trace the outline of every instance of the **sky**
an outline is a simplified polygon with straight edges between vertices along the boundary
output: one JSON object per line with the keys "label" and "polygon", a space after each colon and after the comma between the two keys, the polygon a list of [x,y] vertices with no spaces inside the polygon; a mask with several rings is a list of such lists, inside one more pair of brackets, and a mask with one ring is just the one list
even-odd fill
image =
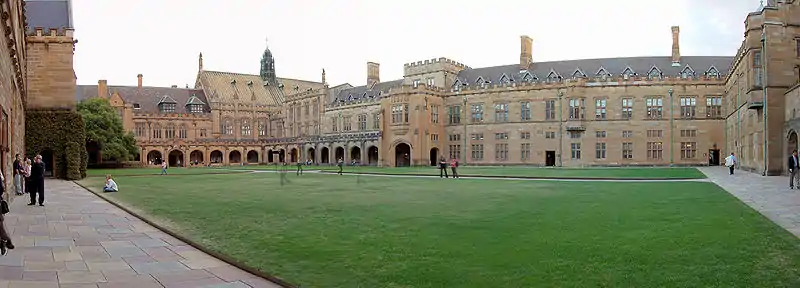
{"label": "sky", "polygon": [[347,83],[357,86],[366,84],[366,61],[381,63],[380,77],[383,82],[403,77],[403,64],[445,56],[474,68],[519,63],[520,35],[533,37],[533,61],[547,61],[592,58],[645,56],[668,56],[671,52],[671,26],[681,26],[681,55],[706,55],[733,56],[742,42],[745,16],[759,7],[758,0],[610,0],[508,0],[499,2],[451,0],[225,0],[73,0],[73,14],[77,43],[74,63],[79,85],[91,85],[104,78],[111,85],[137,85],[136,74],[143,74],[144,86],[193,86],[198,70],[198,56],[202,51],[205,70],[258,74],[262,55],[267,44],[274,55],[278,77],[320,81],[322,68],[326,70],[327,82],[332,86]]}

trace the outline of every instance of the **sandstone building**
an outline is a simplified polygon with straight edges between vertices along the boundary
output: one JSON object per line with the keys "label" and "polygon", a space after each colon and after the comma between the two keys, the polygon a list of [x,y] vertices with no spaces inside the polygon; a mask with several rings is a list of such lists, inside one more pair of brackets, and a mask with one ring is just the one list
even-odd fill
{"label": "sandstone building", "polygon": [[199,58],[197,79],[194,87],[147,87],[141,74],[137,87],[110,86],[102,79],[96,85],[78,86],[77,98],[106,97],[119,112],[127,129],[134,132],[142,149],[140,161],[154,164],[166,159],[172,165],[203,163],[223,164],[292,162],[310,160],[316,163],[334,163],[336,159],[385,166],[430,165],[442,157],[461,159],[462,163],[481,165],[491,164],[557,166],[624,165],[700,165],[718,162],[725,143],[723,100],[725,78],[730,68],[731,57],[684,56],[680,54],[678,26],[671,29],[673,43],[671,56],[644,57],[538,62],[533,59],[533,39],[522,35],[519,63],[474,69],[447,57],[405,64],[403,80],[381,81],[379,63],[368,62],[366,85],[356,86],[345,84],[332,87],[326,83],[324,69],[319,82],[277,78],[273,56],[268,48],[262,56],[260,76],[204,70],[202,53]]}
{"label": "sandstone building", "polygon": [[3,14],[0,28],[4,32],[0,44],[0,78],[3,82],[0,86],[0,152],[0,167],[5,178],[7,187],[12,187],[12,166],[14,154],[23,154],[25,150],[25,102],[28,96],[28,83],[26,77],[27,65],[25,56],[26,46],[26,19],[24,11],[25,3],[21,0],[0,1],[0,10]]}

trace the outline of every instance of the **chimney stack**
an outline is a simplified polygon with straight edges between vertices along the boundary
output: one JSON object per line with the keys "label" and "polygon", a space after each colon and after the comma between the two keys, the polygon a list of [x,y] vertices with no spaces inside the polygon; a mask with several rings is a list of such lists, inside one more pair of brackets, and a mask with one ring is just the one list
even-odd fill
{"label": "chimney stack", "polygon": [[521,35],[520,64],[520,70],[527,70],[532,62],[532,38],[526,35]]}
{"label": "chimney stack", "polygon": [[107,98],[108,96],[108,91],[107,80],[100,80],[99,79],[97,88],[98,90],[98,97],[103,98]]}
{"label": "chimney stack", "polygon": [[142,74],[138,74],[137,76],[138,80],[138,89],[141,90],[143,81],[143,76]]}
{"label": "chimney stack", "polygon": [[371,62],[367,62],[367,86],[370,87],[376,83],[380,83],[380,75],[379,77],[380,71],[380,65],[379,63]]}
{"label": "chimney stack", "polygon": [[672,66],[680,66],[680,58],[679,37],[680,30],[679,26],[673,26],[671,27],[672,35]]}

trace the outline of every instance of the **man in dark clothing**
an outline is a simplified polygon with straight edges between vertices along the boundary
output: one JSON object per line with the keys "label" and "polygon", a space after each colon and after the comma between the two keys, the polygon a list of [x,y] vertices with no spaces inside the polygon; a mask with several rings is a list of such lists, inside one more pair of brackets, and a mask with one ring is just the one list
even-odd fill
{"label": "man in dark clothing", "polygon": [[[790,157],[789,155],[788,161],[789,181],[789,185],[790,189],[794,188],[796,183],[800,182],[800,179],[798,179],[798,170],[800,170],[800,160],[798,157],[798,153],[795,149]],[[800,189],[800,186],[797,187]]]}
{"label": "man in dark clothing", "polygon": [[298,176],[303,174],[303,166],[302,168],[303,162],[299,160],[297,162],[297,169],[296,173]]}
{"label": "man in dark clothing", "polygon": [[24,172],[24,169],[21,162],[20,155],[16,153],[15,158],[15,159],[13,163],[13,177],[15,194],[18,195],[22,195],[23,193],[22,180]]}
{"label": "man in dark clothing", "polygon": [[44,206],[44,180],[45,166],[41,155],[37,155],[35,158],[31,168],[31,174],[30,176],[33,187],[30,193],[30,203],[27,205],[31,206],[35,205],[37,201],[37,193],[38,195],[38,202],[39,206]]}
{"label": "man in dark clothing", "polygon": [[338,170],[337,174],[340,175],[342,175],[343,171],[343,159],[340,158],[337,162]]}
{"label": "man in dark clothing", "polygon": [[442,178],[444,175],[444,178],[450,178],[448,177],[447,166],[447,162],[445,158],[443,157],[441,157],[439,163],[440,174],[440,178]]}

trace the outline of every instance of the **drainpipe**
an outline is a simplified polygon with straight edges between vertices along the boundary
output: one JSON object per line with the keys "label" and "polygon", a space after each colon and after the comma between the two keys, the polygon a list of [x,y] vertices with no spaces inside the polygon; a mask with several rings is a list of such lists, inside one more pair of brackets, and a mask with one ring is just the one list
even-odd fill
{"label": "drainpipe", "polygon": [[766,29],[766,24],[762,24],[762,35],[761,39],[762,53],[762,63],[763,71],[762,76],[764,80],[762,84],[763,94],[763,120],[764,124],[763,131],[763,137],[764,145],[763,143],[764,159],[764,170],[762,176],[767,176],[768,168],[768,99],[768,95],[767,90],[769,86],[768,82],[767,71],[767,57],[766,42],[767,38]]}
{"label": "drainpipe", "polygon": [[559,131],[559,146],[557,158],[558,160],[558,165],[559,167],[563,167],[562,155],[563,149],[563,120],[562,103],[563,91],[558,91],[558,97]]}
{"label": "drainpipe", "polygon": [[673,93],[673,89],[669,89],[668,92],[669,96],[670,108],[670,162],[669,166],[672,167],[674,164],[674,108]]}

